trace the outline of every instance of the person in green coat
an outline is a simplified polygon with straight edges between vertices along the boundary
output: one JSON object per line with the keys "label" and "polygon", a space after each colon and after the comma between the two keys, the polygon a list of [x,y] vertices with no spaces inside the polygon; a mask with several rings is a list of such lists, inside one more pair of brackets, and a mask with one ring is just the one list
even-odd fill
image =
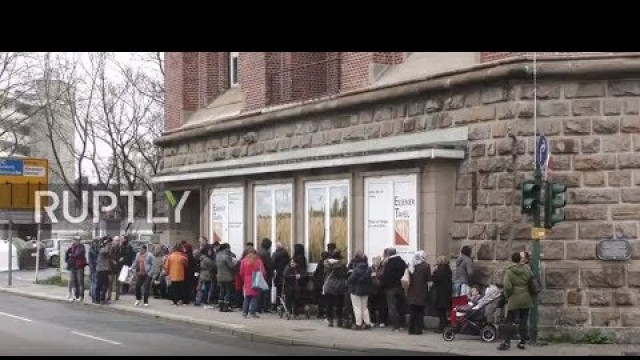
{"label": "person in green coat", "polygon": [[531,271],[527,265],[521,263],[521,256],[519,252],[514,252],[511,257],[513,264],[507,268],[504,279],[504,293],[507,299],[507,324],[503,332],[504,336],[504,342],[499,346],[498,350],[506,350],[510,349],[511,339],[515,329],[514,323],[518,322],[519,326],[520,341],[517,346],[521,349],[525,349],[525,342],[528,337],[527,333],[529,310],[533,306],[533,302],[529,287],[529,283],[532,277]]}

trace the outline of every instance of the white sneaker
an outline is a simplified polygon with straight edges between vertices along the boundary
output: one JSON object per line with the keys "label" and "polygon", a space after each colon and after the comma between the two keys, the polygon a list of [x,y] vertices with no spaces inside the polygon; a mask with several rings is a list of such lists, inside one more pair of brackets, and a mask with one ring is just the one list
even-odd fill
{"label": "white sneaker", "polygon": [[146,308],[150,307],[149,306],[148,302],[147,304],[146,302],[143,306]]}
{"label": "white sneaker", "polygon": [[140,301],[138,299],[135,303],[135,306],[139,306],[140,305]]}
{"label": "white sneaker", "polygon": [[70,302],[74,302],[75,300],[76,299],[72,297],[70,298],[69,299]]}

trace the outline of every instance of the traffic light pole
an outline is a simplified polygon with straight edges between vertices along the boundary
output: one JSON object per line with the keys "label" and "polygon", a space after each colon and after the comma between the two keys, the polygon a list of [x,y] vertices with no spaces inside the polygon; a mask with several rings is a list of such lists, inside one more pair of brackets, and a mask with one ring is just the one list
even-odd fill
{"label": "traffic light pole", "polygon": [[[533,306],[531,310],[531,343],[537,343],[538,337],[538,300],[536,295],[533,295]],[[538,279],[540,271],[540,243],[539,239],[533,239],[532,250],[532,261],[530,265],[534,277]],[[534,227],[539,228],[541,227],[541,223],[540,206],[537,206],[533,214],[534,222]],[[541,169],[537,163],[534,175],[534,179],[542,190],[542,176]],[[538,204],[542,203],[540,198],[538,198]],[[537,193],[541,195],[541,192]]]}

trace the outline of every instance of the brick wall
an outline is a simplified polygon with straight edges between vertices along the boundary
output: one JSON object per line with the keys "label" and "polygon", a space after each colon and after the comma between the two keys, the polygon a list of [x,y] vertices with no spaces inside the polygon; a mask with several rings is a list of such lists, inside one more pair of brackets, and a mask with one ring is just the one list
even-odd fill
{"label": "brick wall", "polygon": [[195,52],[185,52],[183,55],[182,69],[183,73],[183,110],[190,111],[194,111],[198,109],[199,99],[200,99],[199,76],[199,53]]}
{"label": "brick wall", "polygon": [[206,107],[213,98],[218,89],[215,87],[217,74],[216,71],[218,67],[218,59],[215,53],[207,52],[199,52],[198,57],[199,66],[198,71],[199,95],[198,102],[198,108]]}
{"label": "brick wall", "polygon": [[217,76],[217,95],[221,94],[229,88],[230,84],[230,65],[229,52],[218,52],[215,53],[218,60],[217,63],[218,66],[216,70],[218,75]]}
{"label": "brick wall", "polygon": [[[239,67],[239,82],[246,99],[246,110],[258,109],[266,105],[306,100],[329,94],[358,89],[370,85],[370,77],[371,65],[375,63],[389,65],[401,63],[405,57],[403,52],[277,52],[240,52]],[[167,95],[166,118],[165,130],[174,129],[184,124],[185,111],[195,111],[206,106],[229,87],[229,52],[195,52],[193,53],[167,53],[167,72],[166,85]]]}
{"label": "brick wall", "polygon": [[349,91],[365,87],[369,85],[370,75],[371,53],[367,52],[341,52],[341,91]]}
{"label": "brick wall", "polygon": [[296,101],[313,98],[326,94],[327,86],[327,80],[328,60],[326,52],[293,52],[291,55],[291,68],[292,100]]}
{"label": "brick wall", "polygon": [[394,65],[402,63],[404,59],[404,53],[400,52],[343,52],[341,55],[341,77],[340,92],[354,90],[366,87],[370,85],[371,77],[371,65],[376,64]]}
{"label": "brick wall", "polygon": [[169,130],[170,129],[178,128],[183,122],[182,115],[182,85],[183,81],[182,74],[182,54],[174,52],[167,52],[164,57],[166,70],[165,79],[166,96],[165,103],[165,129]]}
{"label": "brick wall", "polygon": [[179,127],[185,123],[185,112],[194,111],[206,107],[213,99],[229,88],[229,60],[228,53],[198,52],[168,52],[165,54],[166,60],[166,71],[165,86],[166,90],[165,121],[165,129],[169,130]]}
{"label": "brick wall", "polygon": [[373,52],[373,63],[393,65],[402,63],[404,59],[404,52]]}
{"label": "brick wall", "polygon": [[179,127],[184,123],[185,111],[194,111],[198,108],[199,90],[198,76],[199,64],[198,53],[191,53],[169,52],[165,54],[166,62],[166,76],[165,80],[167,93],[167,97],[165,107],[165,129],[171,129]]}
{"label": "brick wall", "polygon": [[266,66],[268,95],[267,102],[269,104],[274,104],[282,102],[284,98],[289,100],[292,96],[291,77],[291,72],[285,71],[291,67],[291,52],[268,52],[266,56]]}
{"label": "brick wall", "polygon": [[245,100],[246,110],[258,109],[265,106],[270,95],[267,90],[267,53],[263,52],[242,52],[239,56],[239,85],[243,91],[245,96]]}

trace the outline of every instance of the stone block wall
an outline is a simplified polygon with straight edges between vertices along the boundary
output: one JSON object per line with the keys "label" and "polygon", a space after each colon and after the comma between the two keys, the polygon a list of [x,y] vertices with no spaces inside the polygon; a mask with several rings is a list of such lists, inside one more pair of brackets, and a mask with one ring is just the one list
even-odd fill
{"label": "stone block wall", "polygon": [[[543,256],[542,269],[544,289],[541,295],[541,325],[601,327],[634,327],[640,324],[640,276],[640,242],[638,235],[640,214],[640,79],[607,79],[583,81],[577,78],[539,78],[537,90],[537,133],[548,136],[552,154],[550,178],[568,185],[567,221],[556,226],[541,243]],[[285,121],[214,135],[204,139],[164,147],[163,172],[185,165],[379,138],[460,126],[469,126],[467,159],[460,163],[450,235],[450,256],[455,257],[462,245],[472,245],[477,268],[475,280],[484,284],[501,280],[512,252],[531,249],[531,220],[520,213],[520,185],[523,179],[532,178],[535,158],[533,81],[505,79],[494,83],[456,88],[374,105],[329,111],[325,114]],[[597,260],[595,248],[598,241],[612,237],[627,238],[633,246],[633,260],[615,264]]]}

